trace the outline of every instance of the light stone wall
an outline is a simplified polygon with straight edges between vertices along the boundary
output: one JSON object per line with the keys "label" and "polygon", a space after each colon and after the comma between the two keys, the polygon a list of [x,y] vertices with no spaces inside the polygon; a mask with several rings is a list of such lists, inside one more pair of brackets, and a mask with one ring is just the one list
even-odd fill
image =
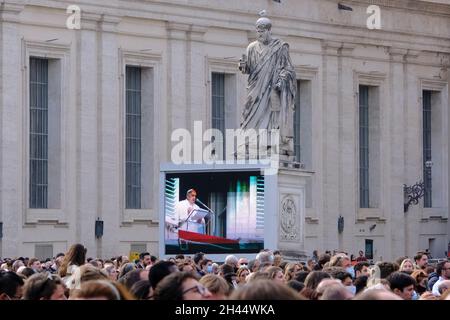
{"label": "light stone wall", "polygon": [[[248,43],[254,40],[254,23],[260,10],[266,9],[273,22],[273,33],[290,44],[291,57],[299,79],[311,81],[312,131],[311,171],[316,172],[312,178],[312,207],[307,209],[304,223],[306,252],[341,249],[354,253],[364,248],[364,239],[374,239],[375,259],[390,259],[427,248],[429,239],[435,238],[437,254],[442,256],[449,240],[448,205],[449,194],[448,143],[450,39],[450,5],[406,0],[379,1],[363,0],[345,2],[354,8],[352,12],[337,10],[337,0],[284,0],[279,3],[267,0],[243,1],[239,0],[97,1],[76,1],[82,11],[81,30],[67,30],[66,25],[68,1],[2,1],[0,14],[0,219],[3,223],[0,256],[34,256],[34,244],[53,243],[55,254],[77,241],[87,245],[89,256],[107,257],[128,253],[131,243],[145,243],[149,252],[156,253],[158,246],[158,224],[159,164],[170,161],[170,135],[174,129],[184,127],[192,129],[195,119],[210,124],[210,72],[217,71],[235,74],[235,110],[227,110],[238,115],[245,100],[246,79],[235,67]],[[50,210],[28,209],[28,165],[27,88],[28,54],[33,53],[64,59],[61,114],[61,139],[64,143],[61,167],[61,206]],[[153,72],[153,135],[149,142],[154,146],[151,161],[153,206],[140,210],[124,210],[124,64],[143,65]],[[403,214],[403,183],[410,185],[422,179],[422,109],[421,93],[423,89],[440,90],[444,117],[442,132],[442,203],[439,208],[423,209],[421,205],[411,207],[407,214]],[[359,209],[358,146],[358,84],[380,85],[380,206],[375,209]],[[375,2],[381,6],[382,30],[368,30],[366,8]],[[94,221],[98,218],[104,220],[104,235],[100,240],[94,237]],[[345,218],[344,233],[337,234],[337,220],[340,214]]]}

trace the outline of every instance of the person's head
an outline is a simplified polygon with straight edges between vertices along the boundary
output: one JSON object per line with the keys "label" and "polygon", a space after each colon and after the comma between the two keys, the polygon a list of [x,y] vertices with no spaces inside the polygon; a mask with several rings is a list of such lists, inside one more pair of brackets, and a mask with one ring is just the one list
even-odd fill
{"label": "person's head", "polygon": [[397,295],[385,289],[381,288],[382,289],[378,289],[368,290],[364,291],[355,296],[354,300],[401,300],[401,298]]}
{"label": "person's head", "polygon": [[437,264],[436,273],[440,276],[444,278],[445,280],[449,280],[450,278],[450,261],[443,261]]}
{"label": "person's head", "polygon": [[357,294],[363,291],[367,286],[368,279],[368,275],[361,275],[355,279],[353,283],[355,287],[355,294]]}
{"label": "person's head", "polygon": [[58,272],[61,277],[65,277],[67,273],[67,269],[69,265],[75,265],[80,266],[84,264],[86,260],[86,256],[87,250],[82,244],[75,244],[70,247],[68,251],[65,255],[62,263],[60,268]]}
{"label": "person's head", "polygon": [[42,271],[42,268],[40,260],[36,258],[31,258],[28,263],[28,267],[29,267],[35,271],[36,272],[38,272]]}
{"label": "person's head", "polygon": [[24,282],[22,278],[15,273],[10,271],[0,271],[0,300],[18,300],[22,298],[22,289]]}
{"label": "person's head", "polygon": [[346,286],[351,286],[353,283],[352,279],[352,275],[344,270],[340,271],[338,271],[333,274],[333,278],[336,279],[340,280],[343,285]]}
{"label": "person's head", "polygon": [[238,262],[238,258],[236,256],[232,255],[228,255],[225,259],[225,264],[227,264],[233,267],[233,268],[237,268]]}
{"label": "person's head", "polygon": [[269,274],[269,278],[275,281],[280,283],[284,283],[284,275],[282,269],[278,267],[274,266],[270,267],[265,271]]}
{"label": "person's head", "polygon": [[412,272],[411,277],[413,277],[416,282],[416,291],[420,294],[421,294],[426,291],[428,283],[428,276],[423,270],[419,269]]}
{"label": "person's head", "polygon": [[200,263],[200,269],[204,271],[202,272],[208,273],[212,273],[212,260],[208,259],[203,259]]}
{"label": "person's head", "polygon": [[120,279],[124,277],[127,273],[131,272],[131,271],[136,269],[136,265],[133,263],[130,262],[122,264],[119,270],[119,274],[118,279]]}
{"label": "person's head", "polygon": [[438,291],[440,295],[441,295],[445,294],[443,293],[450,289],[450,280],[445,280],[441,282],[438,286]]}
{"label": "person's head", "polygon": [[231,300],[302,300],[301,296],[294,290],[287,286],[270,280],[259,280],[254,282],[250,285],[242,286],[233,292],[230,297]]}
{"label": "person's head", "polygon": [[24,266],[24,264],[22,260],[16,260],[12,265],[12,270],[13,272],[17,272],[17,271],[20,267]]}
{"label": "person's head", "polygon": [[295,276],[295,278],[294,279],[302,283],[304,283],[306,279],[306,278],[310,272],[308,271],[299,271]]}
{"label": "person's head", "polygon": [[82,283],[80,289],[75,291],[71,295],[70,299],[77,300],[121,300],[121,295],[119,290],[113,283],[108,280],[94,280]]}
{"label": "person's head", "polygon": [[401,262],[400,266],[399,271],[411,275],[414,270],[414,264],[412,260],[410,259],[405,259]]}
{"label": "person's head", "polygon": [[153,289],[154,290],[160,281],[164,278],[172,273],[178,272],[178,269],[174,262],[161,260],[154,265],[152,267],[149,272],[148,279]]}
{"label": "person's head", "polygon": [[368,276],[369,274],[369,263],[365,261],[360,261],[362,262],[358,262],[354,267],[355,273],[355,277],[359,277],[363,275]]}
{"label": "person's head", "polygon": [[353,294],[348,290],[345,287],[345,286],[340,283],[334,283],[325,287],[324,291],[319,299],[322,300],[349,300],[353,298]]}
{"label": "person's head", "polygon": [[349,257],[347,255],[343,254],[338,254],[334,256],[333,256],[330,261],[330,266],[335,267],[333,266],[341,267],[345,269],[349,267],[351,267],[351,261]]}
{"label": "person's head", "polygon": [[221,277],[217,275],[212,274],[208,274],[208,275],[203,276],[199,281],[204,287],[208,289],[211,294],[210,300],[223,300],[227,298],[230,293],[230,287],[228,283]]}
{"label": "person's head", "polygon": [[320,282],[324,279],[328,278],[332,278],[331,277],[328,273],[320,271],[313,271],[309,273],[305,280],[305,287],[310,289],[315,290]]}
{"label": "person's head", "polygon": [[154,300],[171,300],[175,301],[188,300],[199,300],[208,299],[211,297],[211,293],[198,281],[198,277],[192,273],[188,272],[176,272],[178,273],[173,273],[167,276],[158,283],[154,292]]}
{"label": "person's head", "polygon": [[318,264],[315,266],[319,269],[322,269],[326,263],[330,261],[331,257],[329,254],[325,253],[326,254],[321,254],[318,258]]}
{"label": "person's head", "polygon": [[315,290],[320,297],[324,292],[327,287],[337,284],[338,285],[342,285],[341,281],[337,279],[327,278],[326,278],[321,281],[320,282],[315,289]]}
{"label": "person's head", "polygon": [[176,263],[181,262],[185,260],[185,256],[182,254],[177,254],[175,257],[175,261]]}
{"label": "person's head", "polygon": [[266,17],[262,17],[258,19],[256,23],[257,39],[260,42],[266,44],[270,41],[271,37],[271,29],[272,25],[271,20]]}
{"label": "person's head", "polygon": [[61,266],[62,263],[64,259],[65,255],[64,253],[58,253],[55,258],[55,264],[57,267]]}
{"label": "person's head", "polygon": [[257,254],[256,259],[257,260],[260,262],[260,267],[261,269],[261,265],[266,265],[270,266],[273,265],[274,260],[274,256],[272,252],[270,251],[263,251]]}
{"label": "person's head", "polygon": [[390,262],[380,262],[375,265],[379,268],[379,276],[381,279],[385,279],[392,273],[398,270],[395,264]]}
{"label": "person's head", "polygon": [[[104,280],[108,279],[108,275],[105,272],[89,263],[85,264],[79,268],[79,272],[75,276],[75,282],[78,283],[78,281],[83,282],[85,282],[95,280]],[[79,279],[76,278],[79,277]]]}
{"label": "person's head", "polygon": [[33,275],[27,279],[23,288],[23,300],[66,300],[65,291],[65,287],[58,275],[53,275],[47,272],[43,273],[37,273]]}
{"label": "person's head", "polygon": [[389,282],[391,291],[396,294],[400,297],[405,300],[411,300],[413,295],[416,284],[415,280],[410,275],[400,272],[393,272],[387,279]]}
{"label": "person's head", "polygon": [[141,252],[139,256],[140,263],[145,267],[149,265],[151,265],[151,256],[149,252]]}
{"label": "person's head", "polygon": [[200,265],[200,264],[205,258],[205,254],[203,252],[199,252],[194,255],[193,260],[196,265]]}
{"label": "person's head", "polygon": [[364,256],[364,253],[361,249],[359,252],[359,256],[362,257]]}
{"label": "person's head", "polygon": [[299,293],[305,288],[305,287],[304,283],[300,282],[296,280],[291,280],[287,282],[287,286]]}
{"label": "person's head", "polygon": [[300,272],[300,267],[298,264],[294,263],[288,263],[285,265],[284,272],[284,277],[286,281],[290,281],[290,280],[294,279],[297,273]]}
{"label": "person's head", "polygon": [[149,300],[152,296],[152,292],[153,292],[149,281],[147,280],[139,280],[138,282],[134,283],[130,290],[130,292],[136,299],[141,300]]}
{"label": "person's head", "polygon": [[246,282],[246,277],[250,274],[250,270],[246,267],[240,267],[237,272],[237,276],[236,280],[238,284],[245,284]]}
{"label": "person's head", "polygon": [[240,258],[238,261],[238,268],[242,267],[244,267],[242,266],[247,267],[249,263],[247,258]]}
{"label": "person's head", "polygon": [[219,276],[223,277],[229,284],[233,284],[234,281],[236,281],[236,274],[233,267],[232,266],[227,264],[224,264],[219,267]]}
{"label": "person's head", "polygon": [[266,272],[261,271],[257,271],[250,274],[246,277],[246,283],[251,284],[252,284],[257,281],[262,280],[272,280],[269,278],[269,274]]}
{"label": "person's head", "polygon": [[195,189],[189,189],[186,193],[186,198],[190,204],[194,204],[196,201],[197,197],[197,193]]}
{"label": "person's head", "polygon": [[255,259],[249,261],[248,267],[250,270],[250,272],[255,272],[259,270],[260,262],[259,260]]}
{"label": "person's head", "polygon": [[29,278],[32,275],[36,273],[34,270],[28,267],[22,266],[23,267],[19,267],[19,269],[17,271],[18,274],[24,276],[25,278]]}
{"label": "person's head", "polygon": [[123,284],[128,290],[137,282],[141,280],[148,280],[148,277],[149,271],[142,269],[136,269],[129,272],[123,277],[119,279],[119,283]]}
{"label": "person's head", "polygon": [[109,277],[111,281],[116,281],[118,278],[118,272],[115,266],[113,265],[108,265],[102,270],[109,275],[107,276]]}
{"label": "person's head", "polygon": [[177,265],[179,270],[179,271],[184,272],[193,272],[194,270],[194,266],[189,262],[182,262]]}
{"label": "person's head", "polygon": [[415,255],[414,259],[416,264],[418,268],[423,269],[425,269],[428,263],[428,257],[426,253],[424,252],[419,252]]}

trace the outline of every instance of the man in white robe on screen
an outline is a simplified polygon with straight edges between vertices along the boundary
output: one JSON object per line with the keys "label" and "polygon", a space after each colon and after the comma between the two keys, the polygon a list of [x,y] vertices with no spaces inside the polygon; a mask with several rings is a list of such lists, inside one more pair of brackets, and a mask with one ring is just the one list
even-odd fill
{"label": "man in white robe on screen", "polygon": [[178,223],[179,229],[199,233],[205,233],[205,222],[204,218],[196,219],[198,220],[193,219],[197,213],[195,211],[201,208],[195,204],[197,197],[197,192],[193,189],[189,189],[186,194],[186,199],[181,201],[176,204],[175,209],[175,219]]}

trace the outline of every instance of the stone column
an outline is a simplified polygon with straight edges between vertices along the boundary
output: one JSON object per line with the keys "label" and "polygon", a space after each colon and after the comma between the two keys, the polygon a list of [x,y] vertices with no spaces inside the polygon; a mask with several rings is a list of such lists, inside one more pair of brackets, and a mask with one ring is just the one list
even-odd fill
{"label": "stone column", "polygon": [[23,219],[22,204],[22,184],[21,180],[22,162],[20,158],[23,134],[29,130],[24,130],[21,116],[23,106],[26,102],[22,101],[21,82],[21,46],[20,35],[18,26],[20,13],[24,8],[23,4],[1,3],[0,9],[0,134],[0,222],[3,222],[3,239],[0,239],[0,256],[16,256],[20,250],[21,232]]}
{"label": "stone column", "polygon": [[[172,130],[179,128],[187,128],[191,118],[190,109],[191,101],[187,99],[189,90],[188,71],[190,67],[190,56],[188,56],[187,39],[187,33],[190,29],[190,25],[170,22],[167,25],[168,40],[167,49],[167,60],[166,64],[167,70],[167,99],[168,111],[167,116],[169,120],[168,127],[169,134],[167,143],[170,144],[170,137]],[[169,149],[168,159],[170,159],[170,147]]]}
{"label": "stone column", "polygon": [[[404,57],[403,71],[404,75],[404,79],[403,88],[404,92],[413,93],[404,97],[403,116],[403,172],[403,180],[402,184],[412,185],[422,179],[422,149],[421,138],[419,142],[417,138],[422,136],[422,112],[421,93],[419,87],[417,75],[417,67],[409,62],[419,56],[420,52],[408,50]],[[418,237],[419,233],[420,210],[419,205],[415,206],[411,205],[407,213],[404,213],[404,254],[410,256],[416,254],[419,243]]]}
{"label": "stone column", "polygon": [[119,146],[121,142],[120,128],[124,123],[120,116],[124,111],[120,109],[120,94],[119,79],[117,27],[121,19],[111,16],[103,15],[99,25],[99,48],[98,59],[99,63],[98,94],[98,126],[97,130],[99,138],[98,143],[98,162],[100,166],[98,173],[98,191],[97,216],[104,221],[104,233],[102,238],[97,240],[97,257],[110,257],[117,254],[117,247],[119,240],[117,236],[119,232],[120,200],[123,196],[120,192],[120,185],[124,181],[119,159],[123,155],[118,155]]}
{"label": "stone column", "polygon": [[323,174],[323,181],[324,185],[323,192],[323,197],[324,201],[322,217],[320,219],[322,227],[322,234],[324,249],[334,250],[338,245],[338,240],[337,223],[339,215],[339,188],[335,187],[340,185],[339,180],[339,111],[338,98],[339,86],[338,63],[338,52],[342,45],[341,43],[329,41],[322,42],[322,85],[323,107],[323,137],[324,137],[322,170]]}
{"label": "stone column", "polygon": [[339,249],[351,251],[357,249],[354,247],[362,245],[353,242],[355,233],[355,215],[358,209],[354,204],[359,202],[356,198],[358,194],[355,183],[356,180],[355,175],[359,172],[355,169],[360,166],[355,162],[357,149],[355,149],[357,132],[355,132],[356,114],[355,106],[356,94],[354,88],[354,71],[352,63],[352,54],[355,46],[350,44],[343,44],[339,51],[338,71],[339,95],[338,93],[339,144],[339,150],[340,154],[339,159],[339,212],[344,218],[344,232],[338,235],[339,245]]}
{"label": "stone column", "polygon": [[98,162],[98,97],[99,93],[98,70],[98,52],[99,48],[97,36],[98,22],[102,16],[86,13],[82,13],[81,30],[78,31],[77,38],[77,95],[76,107],[78,112],[77,117],[77,208],[75,220],[76,222],[76,241],[84,244],[88,250],[88,256],[95,256],[96,252],[94,228],[96,219],[98,214],[98,193],[99,189],[98,176],[99,165]]}
{"label": "stone column", "polygon": [[389,121],[389,135],[383,134],[382,139],[390,138],[390,157],[387,165],[388,173],[385,185],[389,186],[384,190],[383,198],[389,201],[385,201],[385,207],[386,213],[390,215],[391,241],[391,247],[387,249],[388,255],[392,258],[406,254],[406,246],[409,241],[407,230],[408,219],[403,212],[403,184],[405,183],[403,173],[403,167],[405,162],[404,155],[404,128],[408,126],[404,125],[405,107],[405,92],[408,92],[405,79],[405,57],[407,50],[403,49],[389,48],[390,62],[390,72],[389,77],[390,91],[390,97],[389,110],[384,110],[383,113]]}
{"label": "stone column", "polygon": [[205,84],[208,80],[204,78],[207,77],[206,71],[204,46],[203,37],[207,30],[205,27],[191,26],[188,36],[188,40],[187,44],[188,48],[188,52],[187,81],[188,85],[187,94],[187,101],[189,101],[186,106],[189,117],[186,119],[188,128],[192,130],[194,121],[204,121],[204,128],[209,122],[207,118],[206,102],[207,90]]}

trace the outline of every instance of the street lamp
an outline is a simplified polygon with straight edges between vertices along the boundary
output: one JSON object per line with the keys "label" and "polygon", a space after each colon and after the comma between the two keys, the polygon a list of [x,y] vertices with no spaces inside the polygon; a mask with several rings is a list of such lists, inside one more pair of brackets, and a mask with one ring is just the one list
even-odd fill
{"label": "street lamp", "polygon": [[417,205],[420,199],[420,198],[424,197],[425,193],[431,186],[427,183],[431,175],[431,170],[433,163],[430,159],[425,162],[426,173],[425,171],[426,177],[424,178],[425,182],[418,182],[412,186],[408,186],[404,183],[404,212],[407,212],[411,204]]}

